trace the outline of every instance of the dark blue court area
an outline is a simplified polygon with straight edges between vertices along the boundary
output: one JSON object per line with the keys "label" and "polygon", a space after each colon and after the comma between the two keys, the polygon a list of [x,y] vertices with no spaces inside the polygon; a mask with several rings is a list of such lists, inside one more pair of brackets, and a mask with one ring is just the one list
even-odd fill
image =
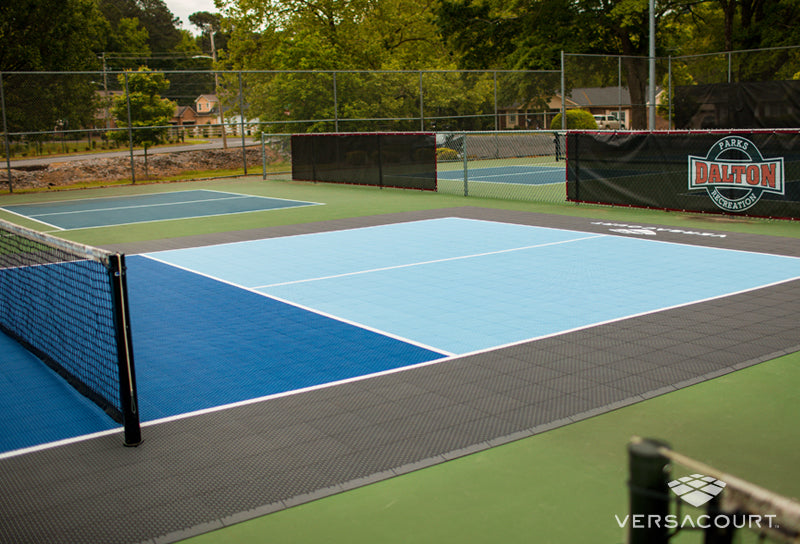
{"label": "dark blue court area", "polygon": [[442,354],[296,307],[229,284],[139,256],[128,257],[130,300],[141,414],[143,422],[366,375],[440,358]]}
{"label": "dark blue court area", "polygon": [[163,193],[77,200],[7,206],[1,209],[51,226],[60,230],[99,227],[145,222],[225,215],[313,205],[318,203],[289,200],[209,190],[190,190]]}

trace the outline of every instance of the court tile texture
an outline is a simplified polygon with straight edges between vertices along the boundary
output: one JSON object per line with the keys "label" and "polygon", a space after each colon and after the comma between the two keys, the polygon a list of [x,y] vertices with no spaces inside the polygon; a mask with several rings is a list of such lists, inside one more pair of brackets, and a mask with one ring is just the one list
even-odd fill
{"label": "court tile texture", "polygon": [[[437,364],[142,428],[145,442],[137,448],[122,448],[120,435],[105,436],[0,460],[0,543],[162,543],[171,542],[526,437],[663,394],[800,349],[797,332],[800,316],[800,280],[625,320]],[[612,234],[611,226],[594,219],[472,208],[458,208],[368,217],[115,246],[108,249],[136,253],[452,216]],[[719,238],[666,227],[647,237],[667,241],[787,255],[800,256],[800,240],[731,233]]]}

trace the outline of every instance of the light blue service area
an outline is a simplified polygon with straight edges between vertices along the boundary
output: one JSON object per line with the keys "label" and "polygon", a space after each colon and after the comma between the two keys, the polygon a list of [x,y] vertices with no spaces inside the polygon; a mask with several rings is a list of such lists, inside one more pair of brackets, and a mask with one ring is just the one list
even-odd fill
{"label": "light blue service area", "polygon": [[800,277],[800,259],[631,238],[456,218],[447,218],[209,247],[163,252],[151,255],[158,259],[289,302],[453,354],[473,352],[748,290]]}

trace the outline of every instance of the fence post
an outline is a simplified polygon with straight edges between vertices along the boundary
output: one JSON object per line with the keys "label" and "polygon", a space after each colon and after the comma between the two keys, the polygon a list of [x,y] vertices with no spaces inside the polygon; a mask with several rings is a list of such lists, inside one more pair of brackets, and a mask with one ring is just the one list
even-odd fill
{"label": "fence post", "polygon": [[128,71],[123,71],[124,79],[125,93],[127,105],[127,118],[129,142],[130,161],[131,169],[131,174],[132,184],[136,183],[135,173],[134,148],[132,126],[131,104],[130,99],[130,91],[128,81]]}
{"label": "fence post", "polygon": [[[622,87],[623,89],[622,80],[622,57],[618,55],[618,121],[620,121],[620,127],[622,117],[621,113],[622,99]],[[628,124],[630,127],[630,120],[628,120]]]}
{"label": "fence post", "polygon": [[424,132],[425,128],[424,115],[423,80],[423,74],[422,70],[419,70],[419,82],[420,102],[419,100],[420,108],[420,131]]}
{"label": "fence post", "polygon": [[669,106],[668,111],[668,130],[673,130],[673,121],[672,117],[674,97],[673,92],[672,69],[672,59],[671,54],[668,58],[668,102]]}
{"label": "fence post", "polygon": [[9,193],[13,193],[13,188],[10,158],[10,146],[7,125],[6,108],[5,103],[3,79],[2,78],[2,72],[0,72],[0,108],[2,111],[2,116],[4,140],[5,152],[6,157],[7,179]]}
{"label": "fence post", "polygon": [[467,144],[467,133],[463,131],[462,136],[462,146],[463,166],[464,172],[463,176],[464,182],[464,196],[467,197],[469,196],[468,191],[468,167]]}
{"label": "fence post", "polygon": [[562,130],[566,130],[567,126],[566,113],[565,81],[565,55],[563,50],[561,50],[561,98],[562,104],[561,109],[562,119],[561,117]]}
{"label": "fence post", "polygon": [[497,70],[493,71],[494,89],[494,112],[495,130],[496,132],[499,128],[498,103],[498,101]]}
{"label": "fence post", "polygon": [[[648,439],[634,442],[628,445],[629,461],[629,473],[630,519],[627,544],[666,544],[669,540],[669,534],[664,522],[669,512],[668,473],[667,468],[670,461],[659,452],[659,448],[669,446],[662,442]],[[649,523],[654,519],[658,519],[659,523]]]}
{"label": "fence post", "polygon": [[248,175],[247,165],[246,148],[245,123],[244,118],[243,88],[242,71],[237,72],[238,78],[238,92],[240,116],[240,126],[241,136],[242,152],[244,175]]}
{"label": "fence post", "polygon": [[266,162],[265,139],[265,135],[262,129],[261,136],[261,147],[262,169],[262,180],[266,180],[267,175],[266,172]]}
{"label": "fence post", "polygon": [[339,131],[338,108],[338,95],[337,72],[333,70],[333,88],[334,110],[334,116],[335,132],[338,133]]}

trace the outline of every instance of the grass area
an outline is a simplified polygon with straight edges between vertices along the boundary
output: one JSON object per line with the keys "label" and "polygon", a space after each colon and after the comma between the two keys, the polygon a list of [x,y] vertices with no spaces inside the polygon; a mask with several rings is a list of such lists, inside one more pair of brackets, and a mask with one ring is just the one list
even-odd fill
{"label": "grass area", "polygon": [[[676,451],[788,496],[800,497],[800,484],[796,462],[800,444],[795,415],[800,409],[797,385],[800,381],[800,354],[793,354],[653,399],[519,441],[202,535],[188,540],[186,544],[283,542],[306,543],[382,543],[433,542],[440,543],[623,543],[625,534],[614,517],[628,514],[626,445],[633,434],[667,440]],[[702,534],[683,533],[677,542],[701,542]],[[677,465],[672,471],[675,477],[693,473]],[[699,514],[687,505],[683,513]]]}

